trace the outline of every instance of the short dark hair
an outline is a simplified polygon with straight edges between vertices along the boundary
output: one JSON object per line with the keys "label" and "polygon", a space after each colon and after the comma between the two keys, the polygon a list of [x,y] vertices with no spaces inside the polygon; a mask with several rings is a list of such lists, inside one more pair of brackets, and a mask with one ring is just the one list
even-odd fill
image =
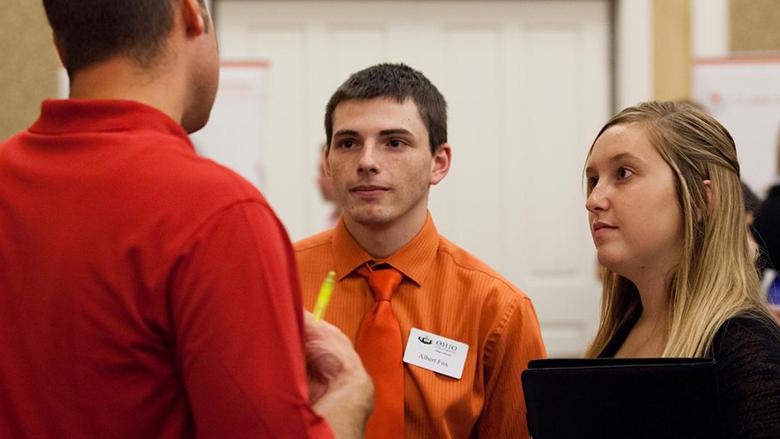
{"label": "short dark hair", "polygon": [[445,99],[436,87],[420,72],[404,64],[396,64],[384,63],[372,66],[352,74],[334,93],[326,106],[325,125],[328,146],[330,146],[333,130],[333,114],[337,106],[342,102],[350,100],[362,100],[382,97],[391,98],[402,104],[408,97],[413,100],[428,131],[431,151],[433,154],[439,146],[447,142],[447,108]]}
{"label": "short dark hair", "polygon": [[740,181],[741,186],[743,195],[743,199],[746,212],[754,215],[754,217],[758,215],[761,204],[761,200],[759,198],[744,181]]}
{"label": "short dark hair", "polygon": [[[43,0],[49,22],[60,45],[63,55],[63,63],[68,73],[72,74],[85,67],[117,55],[127,56],[143,67],[148,68],[155,62],[162,51],[166,37],[173,27],[174,4],[182,0]],[[205,0],[199,0],[205,16]]]}

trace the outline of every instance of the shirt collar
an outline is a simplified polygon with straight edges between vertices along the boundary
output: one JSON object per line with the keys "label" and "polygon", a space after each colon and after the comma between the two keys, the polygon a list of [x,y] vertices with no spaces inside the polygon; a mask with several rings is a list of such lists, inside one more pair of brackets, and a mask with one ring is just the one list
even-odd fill
{"label": "shirt collar", "polygon": [[147,130],[166,132],[189,140],[189,136],[181,126],[167,115],[152,107],[138,102],[127,100],[104,100],[66,99],[58,100],[50,99],[43,102],[39,119],[30,128],[31,132],[42,134],[57,134],[79,132],[107,132]]}
{"label": "shirt collar", "polygon": [[[425,224],[414,238],[398,251],[381,262],[391,265],[419,286],[423,283],[429,272],[439,246],[438,232],[428,212]],[[354,239],[348,230],[342,218],[334,229],[333,246],[336,272],[340,280],[348,276],[355,270],[365,263],[374,260]]]}

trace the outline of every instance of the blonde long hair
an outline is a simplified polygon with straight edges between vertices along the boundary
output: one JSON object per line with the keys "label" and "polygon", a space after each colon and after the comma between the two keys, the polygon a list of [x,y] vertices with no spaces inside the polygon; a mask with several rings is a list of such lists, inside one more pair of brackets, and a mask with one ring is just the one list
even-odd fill
{"label": "blonde long hair", "polygon": [[[623,110],[607,122],[595,139],[612,126],[631,124],[640,126],[650,142],[673,171],[678,204],[681,208],[683,223],[683,244],[681,258],[669,277],[670,300],[667,317],[665,357],[702,357],[707,355],[716,332],[728,318],[745,313],[771,317],[760,296],[760,282],[754,266],[755,255],[749,247],[736,149],[733,139],[724,127],[709,115],[689,104],[672,102],[647,102]],[[642,308],[639,295],[633,282],[605,268],[603,279],[601,318],[597,335],[585,354],[594,358],[603,350],[622,325]],[[711,180],[708,193],[704,180]]]}

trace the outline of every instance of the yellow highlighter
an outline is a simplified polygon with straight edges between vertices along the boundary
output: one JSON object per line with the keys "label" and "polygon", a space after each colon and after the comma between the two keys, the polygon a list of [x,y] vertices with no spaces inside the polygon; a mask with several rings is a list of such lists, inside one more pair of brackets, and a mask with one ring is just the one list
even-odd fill
{"label": "yellow highlighter", "polygon": [[328,306],[334,287],[336,271],[330,270],[322,284],[314,307],[313,313],[315,320],[321,320]]}

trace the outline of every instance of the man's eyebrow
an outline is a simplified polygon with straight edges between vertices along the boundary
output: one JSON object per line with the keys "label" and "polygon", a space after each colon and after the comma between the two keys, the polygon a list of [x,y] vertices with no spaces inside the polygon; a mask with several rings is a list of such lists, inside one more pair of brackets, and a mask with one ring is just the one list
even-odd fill
{"label": "man's eyebrow", "polygon": [[334,137],[339,136],[359,136],[358,132],[354,130],[344,129],[345,130],[340,130],[334,133],[333,135]]}
{"label": "man's eyebrow", "polygon": [[413,133],[405,129],[401,128],[396,128],[392,129],[380,130],[380,136],[399,135],[406,135],[414,137]]}

